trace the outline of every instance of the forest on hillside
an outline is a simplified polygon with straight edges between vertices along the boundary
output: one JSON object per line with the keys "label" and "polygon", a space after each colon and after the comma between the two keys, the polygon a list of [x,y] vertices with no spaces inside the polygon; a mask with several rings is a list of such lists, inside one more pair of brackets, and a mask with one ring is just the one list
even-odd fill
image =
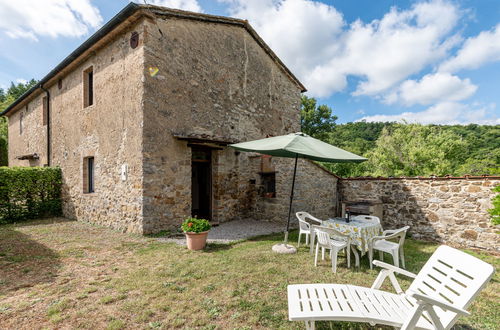
{"label": "forest on hillside", "polygon": [[336,124],[337,117],[332,113],[332,109],[325,105],[317,105],[316,99],[303,96],[301,113],[302,123],[302,130],[306,133],[338,147],[368,158],[366,162],[358,164],[351,164],[347,163],[335,164],[324,163],[322,164],[340,177],[371,176],[443,176],[448,175],[459,176],[467,174],[474,175],[500,175],[500,125],[489,126],[472,124],[468,125],[426,125],[402,123],[364,122],[363,121],[343,124]]}
{"label": "forest on hillside", "polygon": [[[324,163],[323,165],[334,173],[342,177],[365,176],[438,176],[451,175],[460,176],[465,174],[476,175],[500,175],[500,125],[490,126],[472,124],[468,125],[428,125],[397,123],[365,122],[357,122],[342,124],[336,124],[337,118],[330,107],[323,105],[318,105],[316,99],[303,96],[301,110],[301,128],[303,132],[336,146],[368,158],[366,162],[358,164],[334,164]],[[25,83],[12,83],[8,89],[0,89],[0,112],[38,82],[33,79]],[[7,121],[5,117],[0,117],[0,166],[7,166]]]}

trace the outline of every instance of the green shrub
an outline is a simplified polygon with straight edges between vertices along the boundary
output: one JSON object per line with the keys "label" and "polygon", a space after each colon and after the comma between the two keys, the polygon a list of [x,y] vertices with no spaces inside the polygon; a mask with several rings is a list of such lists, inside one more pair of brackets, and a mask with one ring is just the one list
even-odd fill
{"label": "green shrub", "polygon": [[[493,198],[492,200],[493,208],[488,210],[491,216],[492,223],[495,225],[499,225],[500,223],[500,194],[496,194]],[[492,190],[495,192],[500,193],[500,185],[496,187]]]}
{"label": "green shrub", "polygon": [[48,216],[57,216],[61,214],[61,190],[62,178],[60,168],[50,167],[0,167],[0,223],[10,223],[22,220]]}
{"label": "green shrub", "polygon": [[184,232],[190,232],[199,233],[204,232],[210,230],[211,226],[207,219],[190,218],[188,218],[182,223],[181,228]]}

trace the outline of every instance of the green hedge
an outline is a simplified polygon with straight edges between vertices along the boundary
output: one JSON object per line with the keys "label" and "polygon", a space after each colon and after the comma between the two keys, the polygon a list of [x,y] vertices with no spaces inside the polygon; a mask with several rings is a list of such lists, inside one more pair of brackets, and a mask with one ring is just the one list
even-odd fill
{"label": "green hedge", "polygon": [[62,178],[60,168],[50,167],[0,167],[0,223],[10,223],[22,220],[48,216],[57,216],[61,214],[61,188]]}

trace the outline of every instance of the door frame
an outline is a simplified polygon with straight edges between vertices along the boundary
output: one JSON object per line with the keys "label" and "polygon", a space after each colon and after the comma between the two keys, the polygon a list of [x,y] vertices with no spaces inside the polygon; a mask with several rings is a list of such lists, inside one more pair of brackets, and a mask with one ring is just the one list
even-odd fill
{"label": "door frame", "polygon": [[[213,152],[212,148],[205,147],[201,146],[191,146],[191,179],[193,172],[193,163],[208,163],[208,170],[209,176],[208,180],[209,188],[209,200],[208,207],[209,205],[208,216],[208,221],[213,223],[213,199],[214,201],[213,194],[213,172],[212,174],[213,168]],[[197,160],[193,159],[193,154],[195,151],[199,151],[207,153],[209,154],[208,160]],[[193,211],[192,204],[193,198],[191,195],[191,216],[193,216]],[[192,188],[192,183],[191,186],[191,194],[193,193]]]}

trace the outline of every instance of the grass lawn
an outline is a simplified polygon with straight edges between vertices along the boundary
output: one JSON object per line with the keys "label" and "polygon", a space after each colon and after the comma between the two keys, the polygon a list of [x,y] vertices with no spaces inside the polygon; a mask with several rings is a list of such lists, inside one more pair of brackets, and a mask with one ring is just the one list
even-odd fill
{"label": "grass lawn", "polygon": [[[378,271],[369,269],[366,256],[362,260],[361,269],[347,269],[344,256],[340,256],[337,275],[332,274],[329,261],[322,262],[316,269],[306,247],[301,247],[296,255],[276,255],[271,252],[271,246],[281,239],[281,235],[268,236],[230,245],[210,245],[204,252],[190,252],[184,247],[169,243],[161,243],[152,238],[118,233],[112,230],[78,222],[70,222],[63,219],[49,219],[14,225],[0,226],[0,329],[43,328],[167,329],[174,328],[221,329],[257,329],[261,328],[282,329],[304,328],[303,323],[287,321],[286,286],[293,283],[332,282],[370,286]],[[458,329],[497,329],[500,322],[500,278],[498,273],[471,307],[472,317],[460,319]],[[407,269],[417,273],[438,245],[408,239],[405,245]],[[317,329],[364,329],[365,325],[325,322],[317,322]],[[499,269],[500,258],[483,254],[474,254]],[[403,280],[404,288],[410,282]],[[290,238],[296,240],[296,232]]]}

